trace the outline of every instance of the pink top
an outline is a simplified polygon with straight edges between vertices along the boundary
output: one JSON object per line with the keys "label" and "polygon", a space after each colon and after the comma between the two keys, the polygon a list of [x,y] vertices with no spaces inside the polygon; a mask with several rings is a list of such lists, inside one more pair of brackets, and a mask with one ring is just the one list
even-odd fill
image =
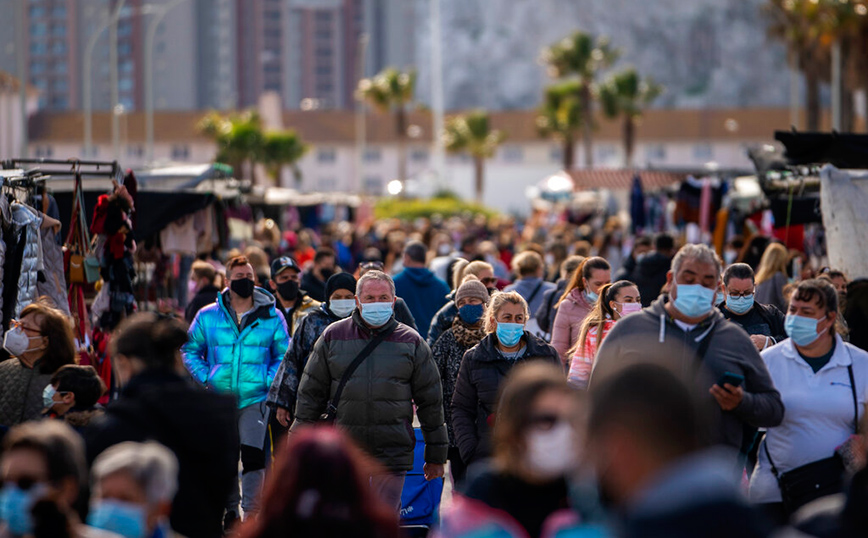
{"label": "pink top", "polygon": [[553,325],[551,345],[557,350],[564,364],[568,364],[570,360],[568,352],[576,343],[580,335],[582,323],[594,306],[587,301],[584,293],[577,289],[573,289],[558,308]]}
{"label": "pink top", "polygon": [[[584,344],[581,348],[577,350],[571,361],[568,377],[569,384],[575,387],[583,389],[587,389],[589,379],[592,371],[595,358],[598,349],[598,335],[597,326],[589,327]],[[602,330],[602,336],[599,340],[599,344],[603,341],[613,326],[615,322],[614,320],[606,320],[603,325]]]}

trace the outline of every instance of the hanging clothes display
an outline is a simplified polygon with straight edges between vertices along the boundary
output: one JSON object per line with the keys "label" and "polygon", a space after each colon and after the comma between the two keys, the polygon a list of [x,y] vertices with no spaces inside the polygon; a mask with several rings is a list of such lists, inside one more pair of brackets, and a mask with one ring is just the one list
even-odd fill
{"label": "hanging clothes display", "polygon": [[37,283],[37,296],[50,296],[57,308],[70,315],[64,267],[63,250],[56,240],[57,235],[51,228],[42,228],[41,233],[41,242],[43,255],[44,279],[39,279]]}
{"label": "hanging clothes display", "polygon": [[23,244],[22,259],[17,292],[17,299],[13,316],[18,319],[23,308],[36,300],[37,292],[38,273],[44,271],[42,243],[40,232],[40,227],[42,220],[35,210],[25,205],[16,203],[12,205],[12,221],[14,226],[21,227]]}

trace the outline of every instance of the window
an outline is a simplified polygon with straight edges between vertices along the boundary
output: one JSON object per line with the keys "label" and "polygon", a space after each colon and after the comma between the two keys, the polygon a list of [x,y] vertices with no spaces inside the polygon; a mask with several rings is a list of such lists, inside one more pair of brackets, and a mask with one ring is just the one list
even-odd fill
{"label": "window", "polygon": [[320,177],[317,181],[317,190],[324,192],[332,192],[336,190],[337,186],[337,182],[336,178],[332,177]]}
{"label": "window", "polygon": [[381,177],[375,176],[368,176],[363,179],[363,189],[364,193],[372,195],[377,195],[382,194],[383,190],[383,181]]}
{"label": "window", "polygon": [[36,146],[34,150],[35,156],[38,158],[51,158],[53,154],[53,150],[51,146]]}
{"label": "window", "polygon": [[336,162],[336,150],[333,148],[320,148],[317,153],[317,160],[319,163],[330,164]]}
{"label": "window", "polygon": [[43,22],[35,22],[31,24],[30,29],[31,36],[44,36],[48,34],[48,25]]}
{"label": "window", "polygon": [[713,147],[709,144],[698,144],[693,146],[692,152],[694,160],[709,161],[713,159]]}
{"label": "window", "polygon": [[54,80],[53,86],[53,90],[59,92],[64,92],[68,91],[68,82],[66,78],[59,78]]}
{"label": "window", "polygon": [[58,74],[63,75],[67,74],[68,70],[67,62],[65,60],[61,60],[54,63],[54,67],[53,68],[54,74]]}
{"label": "window", "polygon": [[81,155],[84,157],[94,158],[97,157],[99,152],[97,147],[93,146],[89,152],[88,151],[86,147],[82,147],[81,151]]}
{"label": "window", "polygon": [[171,158],[174,160],[183,161],[188,160],[190,155],[189,146],[185,145],[173,145],[171,151]]}
{"label": "window", "polygon": [[380,162],[382,157],[380,149],[374,148],[367,148],[364,153],[363,158],[365,162],[373,163]]}
{"label": "window", "polygon": [[31,63],[30,68],[31,74],[40,74],[45,72],[45,63],[42,61],[35,61]]}
{"label": "window", "polygon": [[614,160],[617,156],[617,149],[615,145],[609,144],[604,144],[596,147],[595,150],[595,154],[596,160],[603,164],[607,163]]}
{"label": "window", "polygon": [[317,48],[315,52],[316,56],[321,57],[331,57],[332,55],[332,49],[328,48],[320,47],[321,48]]}
{"label": "window", "polygon": [[501,150],[502,160],[505,162],[514,163],[518,163],[522,162],[523,158],[523,151],[521,147],[515,146],[506,146]]}
{"label": "window", "polygon": [[65,41],[55,41],[52,46],[51,50],[53,54],[60,55],[67,53],[67,47]]}
{"label": "window", "polygon": [[126,59],[119,62],[119,73],[125,74],[133,72],[133,64],[132,60]]}
{"label": "window", "polygon": [[55,37],[65,37],[67,32],[66,25],[63,23],[54,23],[51,27],[51,35]]}
{"label": "window", "polygon": [[51,17],[65,19],[67,14],[66,7],[62,5],[59,5],[52,8]]}
{"label": "window", "polygon": [[551,161],[557,163],[561,163],[563,160],[563,148],[560,146],[552,146],[550,150],[549,156]]}
{"label": "window", "polygon": [[127,157],[139,158],[143,157],[144,153],[144,149],[143,149],[142,145],[131,145],[127,147]]}
{"label": "window", "polygon": [[42,18],[45,14],[45,8],[41,6],[31,6],[29,10],[30,18]]}
{"label": "window", "polygon": [[332,13],[329,11],[317,11],[315,14],[315,18],[316,22],[332,22]]}
{"label": "window", "polygon": [[68,101],[67,97],[63,96],[54,96],[51,101],[51,107],[54,109],[68,109]]}
{"label": "window", "polygon": [[30,49],[31,55],[40,55],[48,53],[48,48],[47,43],[39,41],[34,41],[36,42],[31,43]]}
{"label": "window", "polygon": [[646,146],[645,151],[645,156],[646,160],[651,161],[658,161],[666,159],[666,149],[664,145],[660,144],[651,144]]}
{"label": "window", "polygon": [[332,70],[330,66],[326,65],[321,65],[317,66],[315,71],[316,75],[323,76],[328,76],[332,75]]}
{"label": "window", "polygon": [[118,90],[124,92],[128,92],[133,90],[133,81],[131,77],[124,77],[119,80],[118,85]]}
{"label": "window", "polygon": [[132,35],[132,24],[129,22],[119,22],[117,29],[117,33],[118,37],[126,37]]}
{"label": "window", "polygon": [[128,56],[132,54],[132,46],[130,42],[126,41],[118,44],[117,51],[118,55],[123,56]]}
{"label": "window", "polygon": [[429,157],[429,153],[427,149],[418,148],[412,150],[410,154],[410,158],[413,162],[422,163],[427,162]]}

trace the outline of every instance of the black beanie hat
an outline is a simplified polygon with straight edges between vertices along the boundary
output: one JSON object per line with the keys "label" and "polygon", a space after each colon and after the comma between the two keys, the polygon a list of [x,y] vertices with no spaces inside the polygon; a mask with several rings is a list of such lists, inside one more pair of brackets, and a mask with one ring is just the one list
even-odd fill
{"label": "black beanie hat", "polygon": [[349,273],[343,272],[341,273],[337,273],[331,276],[327,281],[325,287],[326,290],[325,299],[327,303],[330,297],[336,290],[343,289],[351,291],[354,295],[356,292],[356,279]]}

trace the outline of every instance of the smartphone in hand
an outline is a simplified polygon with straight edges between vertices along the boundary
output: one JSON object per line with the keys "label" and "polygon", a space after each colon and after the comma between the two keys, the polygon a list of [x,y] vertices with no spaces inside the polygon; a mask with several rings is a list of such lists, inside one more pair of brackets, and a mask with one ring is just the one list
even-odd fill
{"label": "smartphone in hand", "polygon": [[725,372],[719,379],[716,384],[722,388],[725,388],[725,385],[728,384],[733,386],[738,387],[742,385],[745,379],[743,375],[738,374],[729,372]]}

